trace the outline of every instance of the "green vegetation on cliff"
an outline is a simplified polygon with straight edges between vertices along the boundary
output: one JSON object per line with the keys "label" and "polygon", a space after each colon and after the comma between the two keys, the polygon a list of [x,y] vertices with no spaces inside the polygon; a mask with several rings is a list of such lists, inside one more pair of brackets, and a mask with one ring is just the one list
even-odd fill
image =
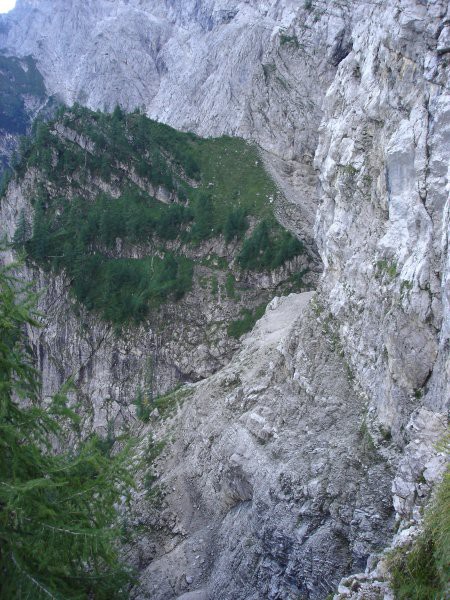
{"label": "green vegetation on cliff", "polygon": [[131,446],[121,441],[122,450],[117,451],[114,441],[92,436],[74,448],[55,454],[55,448],[68,448],[67,431],[71,430],[76,436],[78,421],[76,414],[69,410],[62,392],[43,408],[40,403],[39,375],[32,366],[33,360],[24,326],[36,327],[38,317],[34,310],[34,298],[27,287],[11,275],[12,269],[0,268],[0,574],[1,578],[0,595],[2,599],[74,599],[95,598],[99,600],[126,598],[130,575],[117,551],[119,536],[116,508],[128,495],[133,482],[129,475]]}
{"label": "green vegetation on cliff", "polygon": [[450,589],[450,469],[448,468],[440,485],[430,508],[425,516],[423,531],[410,548],[400,548],[394,551],[389,558],[391,577],[391,584],[394,591],[396,600],[440,600],[448,597]]}
{"label": "green vegetation on cliff", "polygon": [[208,254],[205,243],[226,243],[225,270],[271,271],[303,252],[303,245],[280,226],[274,217],[272,203],[277,192],[275,185],[262,166],[257,149],[243,140],[234,138],[203,139],[191,133],[184,133],[149,119],[137,111],[127,115],[118,107],[111,115],[76,106],[71,109],[61,109],[53,122],[37,124],[32,142],[24,149],[22,161],[16,171],[21,177],[29,169],[36,174],[34,191],[30,198],[34,207],[34,223],[20,222],[14,240],[16,247],[25,247],[29,257],[44,268],[66,272],[70,278],[74,294],[87,308],[99,311],[104,318],[118,324],[131,320],[140,321],[166,302],[179,300],[192,288],[195,262],[200,251]]}
{"label": "green vegetation on cliff", "polygon": [[255,324],[264,314],[266,308],[266,304],[261,304],[253,311],[244,308],[241,312],[241,318],[231,322],[228,326],[228,336],[238,339],[246,333],[252,330]]}

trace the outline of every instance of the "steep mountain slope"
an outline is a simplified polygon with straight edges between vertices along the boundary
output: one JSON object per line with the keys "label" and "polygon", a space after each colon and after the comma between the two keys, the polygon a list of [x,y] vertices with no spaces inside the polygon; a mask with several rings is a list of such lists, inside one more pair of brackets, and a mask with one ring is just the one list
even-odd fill
{"label": "steep mountain slope", "polygon": [[389,441],[376,448],[366,425],[367,401],[355,384],[350,367],[340,352],[336,325],[315,297],[308,307],[312,294],[295,294],[273,301],[230,364],[211,378],[190,388],[179,412],[166,426],[155,421],[152,427],[167,444],[156,465],[157,478],[150,488],[162,497],[155,524],[149,516],[144,491],[137,522],[145,526],[140,534],[137,561],[143,572],[137,598],[172,598],[193,589],[199,590],[199,598],[323,598],[335,589],[342,573],[363,568],[368,554],[382,547],[393,526],[394,514],[390,499]]}
{"label": "steep mountain slope", "polygon": [[300,231],[303,237],[311,239],[317,201],[316,182],[312,165],[321,113],[321,101],[339,62],[351,48],[348,25],[352,17],[351,2],[338,2],[329,10],[326,2],[300,3],[290,0],[235,2],[211,0],[194,1],[90,0],[86,2],[61,1],[56,8],[51,0],[19,0],[16,9],[0,21],[0,46],[15,54],[35,56],[49,90],[68,104],[78,101],[90,107],[112,110],[117,103],[129,110],[142,106],[151,117],[182,129],[193,130],[202,135],[219,135],[223,133],[254,139],[268,152],[267,159],[289,202],[285,225]]}
{"label": "steep mountain slope", "polygon": [[[444,433],[450,389],[450,262],[449,256],[450,126],[449,63],[450,10],[446,1],[342,2],[237,2],[225,5],[218,2],[62,2],[50,21],[51,2],[21,1],[15,13],[3,20],[1,44],[11,52],[35,55],[50,90],[96,107],[144,105],[148,113],[183,128],[205,133],[238,133],[262,144],[267,164],[290,203],[278,202],[278,217],[294,231],[313,235],[325,268],[314,300],[305,308],[305,296],[286,298],[246,339],[244,348],[223,371],[185,391],[181,411],[167,422],[155,413],[149,427],[155,439],[166,442],[151,479],[162,504],[153,511],[144,495],[138,500],[136,521],[144,528],[136,559],[143,573],[137,597],[176,598],[189,590],[198,593],[184,598],[260,598],[326,597],[343,574],[363,569],[367,558],[388,544],[397,526],[399,541],[420,521],[420,510],[441,475],[445,458],[434,445]],[[86,376],[92,387],[105,384],[103,362],[92,363]],[[12,183],[8,194],[10,205],[20,206],[24,192]],[[8,231],[14,233],[19,212],[3,216]],[[357,585],[341,588],[341,597],[358,597]],[[62,316],[66,306],[55,293],[54,310]],[[78,326],[75,315],[66,327],[69,339]],[[118,350],[132,356],[132,338]],[[383,595],[382,586],[362,593]]]}
{"label": "steep mountain slope", "polygon": [[127,115],[117,108],[111,116],[79,107],[60,110],[55,121],[38,125],[36,135],[23,151],[23,156],[0,207],[1,220],[16,250],[26,251],[29,269],[39,269],[42,314],[54,317],[35,341],[35,352],[44,380],[44,395],[51,394],[71,375],[79,386],[79,396],[87,402],[86,416],[96,428],[120,427],[122,421],[134,420],[133,399],[138,403],[138,414],[147,418],[153,399],[184,381],[195,381],[212,373],[227,362],[241,335],[250,329],[272,296],[309,288],[317,278],[314,264],[303,245],[275,221],[273,203],[280,193],[264,169],[257,149],[240,139],[224,138],[206,140],[151,121],[137,112]]}

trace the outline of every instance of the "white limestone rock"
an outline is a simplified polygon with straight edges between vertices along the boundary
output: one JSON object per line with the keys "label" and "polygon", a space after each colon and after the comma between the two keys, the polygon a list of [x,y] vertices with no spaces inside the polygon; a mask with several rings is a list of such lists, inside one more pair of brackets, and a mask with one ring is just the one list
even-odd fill
{"label": "white limestone rock", "polygon": [[[169,124],[209,135],[227,133],[256,140],[288,201],[276,200],[279,219],[293,230],[312,237],[325,267],[316,297],[294,296],[273,303],[225,369],[194,385],[192,396],[169,423],[155,427],[155,435],[171,439],[158,464],[159,482],[167,490],[163,512],[153,520],[159,527],[153,560],[143,568],[135,598],[163,600],[189,593],[184,575],[191,572],[200,597],[242,599],[303,597],[320,600],[338,588],[340,577],[360,573],[341,582],[340,595],[347,598],[391,598],[382,565],[373,575],[364,572],[369,555],[392,540],[396,519],[401,533],[417,525],[420,512],[442,472],[446,460],[435,447],[444,430],[450,391],[450,95],[447,45],[450,14],[447,0],[331,3],[313,0],[311,9],[291,0],[237,1],[76,1],[20,0],[16,11],[0,21],[0,46],[22,55],[33,53],[50,89],[70,103],[77,100],[95,108],[111,108],[118,102],[129,108],[143,104],[148,114]],[[100,390],[109,383],[103,357],[84,338],[79,352],[90,359],[87,390],[102,420]],[[118,347],[118,364],[113,386],[120,380],[125,357],[133,356],[134,340],[126,339]],[[51,328],[55,346],[73,347],[74,320],[63,331]],[[14,231],[13,221],[22,201],[12,184],[17,204],[3,207],[6,231]],[[116,411],[130,412],[126,386]],[[55,298],[65,298],[63,281],[54,282]],[[134,509],[147,519],[150,508],[141,500]],[[56,378],[58,365],[46,365],[48,379]],[[55,318],[65,314],[64,301],[56,302]],[[203,569],[190,570],[200,554]],[[66,367],[75,358],[72,351],[65,356]],[[191,357],[180,358],[184,368]]]}

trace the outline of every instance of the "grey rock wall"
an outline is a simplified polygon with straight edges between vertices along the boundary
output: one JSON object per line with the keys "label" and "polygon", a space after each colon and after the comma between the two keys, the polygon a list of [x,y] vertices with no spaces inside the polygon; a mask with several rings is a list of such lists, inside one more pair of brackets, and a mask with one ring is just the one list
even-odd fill
{"label": "grey rock wall", "polygon": [[[411,439],[419,430],[434,429],[433,418],[419,418],[421,426],[407,425],[424,409],[440,416],[443,424],[450,396],[449,375],[448,299],[449,173],[450,159],[448,58],[438,50],[441,37],[448,26],[448,7],[446,2],[433,2],[428,7],[419,3],[399,2],[394,5],[372,5],[353,32],[353,51],[341,65],[325,100],[323,131],[316,157],[323,193],[316,223],[316,237],[327,269],[322,283],[331,311],[338,320],[345,351],[370,402],[370,410],[379,427],[390,432],[398,444],[408,443],[400,472],[408,471],[408,486],[398,475],[393,487],[395,507],[401,517],[409,519],[418,493],[417,479],[425,466],[421,460],[405,467],[415,446]],[[365,20],[380,25],[368,28]]]}
{"label": "grey rock wall", "polygon": [[194,385],[175,418],[160,427],[156,423],[154,431],[169,442],[157,463],[158,485],[164,495],[155,533],[146,534],[148,507],[143,494],[136,519],[144,527],[137,559],[143,574],[135,598],[175,598],[191,590],[201,591],[201,598],[324,598],[337,587],[341,574],[364,567],[368,555],[376,548],[382,548],[395,520],[390,495],[392,468],[383,452],[389,445],[377,450],[364,426],[367,403],[336,345],[334,325],[310,292],[274,300],[228,366],[204,382]]}
{"label": "grey rock wall", "polygon": [[[142,536],[135,559],[142,572],[137,598],[325,598],[343,575],[364,570],[367,558],[391,543],[396,519],[400,534],[420,522],[420,510],[441,475],[445,459],[434,446],[445,430],[450,387],[450,261],[449,257],[450,181],[449,6],[444,0],[414,0],[300,3],[283,0],[264,2],[61,2],[55,12],[50,2],[23,1],[0,29],[0,44],[13,52],[34,54],[50,88],[69,102],[77,100],[94,107],[111,108],[117,101],[129,108],[143,104],[150,115],[171,124],[205,134],[230,133],[257,140],[288,201],[279,205],[279,218],[297,232],[308,233],[323,260],[324,272],[314,300],[293,296],[272,307],[225,369],[196,385],[172,421],[155,420],[150,428],[155,439],[171,439],[158,461],[159,484],[164,491],[162,508],[154,518],[143,493],[136,501],[136,519],[151,531]],[[389,598],[385,584],[363,592]],[[89,373],[91,381],[101,381],[101,368]],[[353,597],[344,582],[340,589],[341,597]]]}

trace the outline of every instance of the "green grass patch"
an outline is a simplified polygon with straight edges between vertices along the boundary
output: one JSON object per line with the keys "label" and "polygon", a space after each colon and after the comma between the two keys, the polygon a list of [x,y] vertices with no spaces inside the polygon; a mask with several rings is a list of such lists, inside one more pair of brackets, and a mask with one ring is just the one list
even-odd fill
{"label": "green grass patch", "polygon": [[166,418],[172,415],[177,409],[187,398],[193,394],[193,390],[189,387],[185,386],[179,386],[172,391],[156,398],[155,398],[152,404],[153,408],[157,408],[161,417]]}
{"label": "green grass patch", "polygon": [[228,298],[234,299],[236,297],[236,293],[235,288],[236,282],[233,274],[232,273],[228,273],[226,279],[225,287],[226,293]]}
{"label": "green grass patch", "polygon": [[217,276],[213,276],[211,279],[211,295],[214,297],[216,297],[218,293],[219,289],[218,279]]}
{"label": "green grass patch", "polygon": [[151,413],[157,408],[160,418],[166,418],[172,415],[185,399],[193,393],[189,387],[179,384],[172,391],[154,398],[147,385],[143,388],[139,388],[136,395],[134,403],[136,407],[136,416],[145,423],[149,422]]}
{"label": "green grass patch", "polygon": [[267,304],[263,303],[253,310],[247,309],[242,309],[241,314],[243,318],[232,321],[228,326],[227,331],[229,336],[238,339],[243,335],[252,330],[256,322],[264,315]]}
{"label": "green grass patch", "polygon": [[396,600],[441,600],[448,597],[450,585],[450,469],[447,470],[432,504],[424,519],[424,530],[414,543],[410,549],[400,548],[391,553],[388,562],[391,575],[391,584],[394,591]]}
{"label": "green grass patch", "polygon": [[390,279],[394,279],[397,275],[397,266],[396,262],[393,262],[383,259],[376,261],[376,277],[380,277],[385,273]]}

